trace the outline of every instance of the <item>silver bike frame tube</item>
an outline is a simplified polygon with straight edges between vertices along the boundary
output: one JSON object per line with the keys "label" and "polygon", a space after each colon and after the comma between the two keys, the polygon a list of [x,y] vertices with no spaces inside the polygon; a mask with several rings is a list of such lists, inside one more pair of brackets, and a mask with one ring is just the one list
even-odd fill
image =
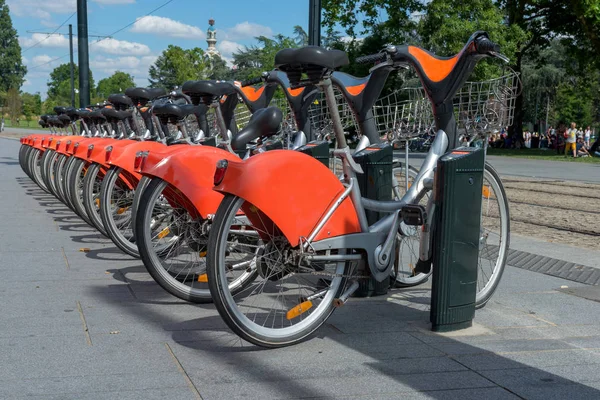
{"label": "silver bike frame tube", "polygon": [[426,157],[412,185],[408,189],[402,200],[407,203],[412,203],[424,195],[427,189],[425,182],[426,179],[432,179],[434,175],[434,170],[438,160],[447,151],[448,145],[448,138],[446,134],[443,130],[438,130],[429,152]]}
{"label": "silver bike frame tube", "polygon": [[319,222],[315,228],[311,233],[304,244],[304,249],[306,250],[310,244],[334,213],[337,209],[351,192],[354,186],[354,182],[355,181],[351,180],[348,186]]}

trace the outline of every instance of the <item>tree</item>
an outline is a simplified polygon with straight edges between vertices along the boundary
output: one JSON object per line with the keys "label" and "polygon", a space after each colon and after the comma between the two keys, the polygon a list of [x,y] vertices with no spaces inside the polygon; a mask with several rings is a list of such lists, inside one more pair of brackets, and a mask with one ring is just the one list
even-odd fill
{"label": "tree", "polygon": [[217,80],[231,80],[233,77],[233,72],[225,60],[218,55],[214,55],[210,56],[206,55],[207,61],[209,68],[206,74],[206,79]]}
{"label": "tree", "polygon": [[210,63],[203,50],[197,47],[190,49],[183,49],[179,46],[169,45],[157,59],[155,63],[149,69],[149,82],[151,87],[162,87],[170,90],[177,86],[181,86],[185,81],[192,80],[199,80],[205,78],[209,71]]}
{"label": "tree", "polygon": [[115,71],[112,75],[99,81],[96,92],[99,97],[105,99],[111,94],[119,93],[123,93],[126,89],[135,86],[133,76],[127,73],[120,71]]}
{"label": "tree", "polygon": [[[513,60],[517,49],[517,43],[523,40],[525,33],[517,26],[506,26],[505,21],[505,14],[490,0],[473,0],[466,2],[458,0],[433,0],[427,6],[426,13],[419,25],[418,31],[423,41],[424,47],[436,54],[449,56],[458,53],[464,46],[467,39],[476,31],[486,31],[490,35],[490,39],[501,46],[501,52]],[[502,66],[502,62],[488,59],[479,63],[469,80],[483,80],[498,77]]]}
{"label": "tree", "polygon": [[41,115],[41,111],[42,107],[41,97],[39,92],[34,94],[31,94],[26,92],[21,94],[22,104],[22,109],[23,115],[28,119],[26,120],[31,121],[33,117]]}
{"label": "tree", "polygon": [[[322,4],[324,11],[323,25],[327,27],[328,34],[333,32],[336,26],[341,26],[350,37],[355,38],[357,34],[362,35],[370,33],[373,28],[377,27],[389,37],[391,43],[401,44],[409,41],[416,27],[416,20],[413,16],[424,9],[423,1],[415,0],[323,0]],[[360,15],[362,19],[362,30],[357,31]],[[386,21],[381,21],[380,16],[384,12],[387,16]]]}
{"label": "tree", "polygon": [[[48,97],[45,103],[49,104],[44,106],[45,110],[51,110],[50,105],[57,106],[57,105],[66,106],[71,104],[70,68],[70,63],[58,65],[50,74],[50,78],[47,84],[48,88]],[[78,66],[74,64],[74,86],[76,90],[79,87]],[[90,88],[90,92],[92,95],[96,92],[93,77],[91,69],[89,72]],[[75,103],[76,107],[79,107],[79,96],[75,95]]]}
{"label": "tree", "polygon": [[308,45],[309,39],[307,32],[299,25],[295,25],[293,30],[295,42],[296,42],[296,45],[300,47]]}
{"label": "tree", "polygon": [[18,90],[14,88],[10,88],[7,93],[7,104],[9,113],[9,117],[12,123],[15,124],[17,119],[21,114],[21,99]]}
{"label": "tree", "polygon": [[276,53],[281,50],[287,48],[294,48],[298,47],[297,42],[292,38],[279,34],[270,39],[264,36],[257,37],[258,45],[248,46],[233,54],[234,63],[237,67],[235,74],[235,78],[240,81],[258,77],[264,72],[274,69],[274,61]]}
{"label": "tree", "polygon": [[9,9],[4,0],[0,0],[0,43],[2,44],[0,47],[0,92],[5,92],[12,88],[18,89],[22,86],[27,69],[22,63],[21,48],[18,42],[16,30],[13,27],[11,18],[9,14]]}

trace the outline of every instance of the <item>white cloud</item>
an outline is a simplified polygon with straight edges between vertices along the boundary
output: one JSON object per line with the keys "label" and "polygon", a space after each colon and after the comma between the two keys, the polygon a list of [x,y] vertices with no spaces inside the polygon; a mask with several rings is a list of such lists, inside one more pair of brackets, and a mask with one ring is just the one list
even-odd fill
{"label": "white cloud", "polygon": [[146,45],[139,43],[109,38],[95,42],[90,43],[90,52],[98,51],[109,54],[116,55],[143,56],[147,55],[151,53],[150,48]]}
{"label": "white cloud", "polygon": [[167,18],[156,16],[146,16],[137,19],[130,31],[136,33],[140,33],[160,35],[178,38],[191,39],[205,39],[205,33],[200,28]]}
{"label": "white cloud", "polygon": [[[20,37],[19,40],[21,46],[27,48],[35,45],[36,47],[43,48],[69,48],[69,40],[67,36],[59,34],[53,34],[51,35],[39,33],[35,33],[30,37]],[[76,38],[73,39],[74,47],[78,43]]]}
{"label": "white cloud", "polygon": [[23,84],[23,86],[30,86],[33,84],[27,79],[26,78]]}
{"label": "white cloud", "polygon": [[227,40],[217,41],[217,48],[224,59],[231,60],[233,53],[238,51],[238,50],[243,48],[243,45],[239,44],[239,43]]}
{"label": "white cloud", "polygon": [[241,39],[251,39],[258,36],[265,36],[269,37],[273,35],[273,32],[271,28],[263,25],[252,23],[246,21],[241,23],[240,23],[231,28],[228,28],[225,32],[225,37],[232,40]]}
{"label": "white cloud", "polygon": [[7,5],[9,5],[11,12],[20,17],[26,16],[29,17],[35,17],[43,19],[50,19],[52,14],[69,14],[76,11],[76,0],[54,0],[50,1],[30,0],[7,0]]}
{"label": "white cloud", "polygon": [[148,69],[156,60],[157,56],[151,55],[141,57],[127,56],[111,58],[100,56],[90,60],[90,65],[93,71],[99,70],[107,74],[111,74],[118,70],[130,73],[137,78],[140,75],[147,76]]}
{"label": "white cloud", "polygon": [[[42,55],[38,55],[33,57],[30,64],[27,64],[27,67],[34,68],[38,71],[49,71],[53,69],[61,60],[50,62],[55,58],[43,53]],[[42,74],[46,74],[45,72]]]}
{"label": "white cloud", "polygon": [[135,3],[135,0],[92,0],[95,2],[101,4],[106,4],[110,5],[115,4],[128,4]]}

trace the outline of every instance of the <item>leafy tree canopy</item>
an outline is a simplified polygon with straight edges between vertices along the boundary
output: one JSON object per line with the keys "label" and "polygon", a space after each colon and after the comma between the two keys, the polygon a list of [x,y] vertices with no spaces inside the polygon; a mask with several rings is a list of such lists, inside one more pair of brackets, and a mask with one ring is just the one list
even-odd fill
{"label": "leafy tree canopy", "polygon": [[20,89],[24,81],[24,77],[27,72],[27,68],[23,65],[22,61],[21,48],[18,41],[17,33],[12,24],[11,18],[9,14],[9,9],[4,0],[0,0],[0,88],[0,92],[7,92],[10,88]]}
{"label": "leafy tree canopy", "polygon": [[170,91],[177,86],[181,86],[185,81],[192,80],[198,80],[206,78],[209,73],[210,65],[210,60],[205,55],[204,51],[197,47],[190,49],[184,49],[178,46],[173,45],[169,45],[157,59],[155,63],[149,69],[149,82],[151,87],[163,87]]}
{"label": "leafy tree canopy", "polygon": [[135,85],[133,77],[129,74],[121,71],[115,71],[112,75],[99,81],[96,92],[97,92],[98,97],[106,99],[110,94],[119,93],[123,93],[127,88],[134,87]]}

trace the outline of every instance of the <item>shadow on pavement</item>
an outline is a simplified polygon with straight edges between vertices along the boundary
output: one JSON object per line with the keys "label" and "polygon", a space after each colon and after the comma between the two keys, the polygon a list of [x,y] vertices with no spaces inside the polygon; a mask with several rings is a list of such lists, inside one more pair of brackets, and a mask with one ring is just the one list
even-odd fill
{"label": "shadow on pavement", "polygon": [[[218,314],[180,322],[164,309],[155,309],[152,300],[135,300],[136,307],[131,307],[131,302],[121,303],[104,290],[94,290],[94,294],[100,301],[120,306],[123,313],[129,313],[131,317],[157,329],[170,333],[173,341],[186,348],[197,351],[197,360],[203,360],[208,354],[220,364],[227,364],[228,374],[241,376],[240,391],[248,380],[270,389],[281,398],[321,398],[335,395],[326,387],[313,388],[310,381],[318,376],[294,379],[294,366],[299,371],[311,370],[311,365],[306,356],[312,354],[319,371],[329,364],[332,370],[339,368],[336,363],[347,364],[342,353],[347,352],[349,360],[356,360],[348,372],[341,372],[340,378],[352,378],[352,370],[359,365],[365,370],[378,371],[372,378],[356,376],[356,384],[372,379],[387,382],[389,386],[380,393],[372,392],[371,396],[394,395],[400,399],[404,391],[420,391],[430,399],[529,398],[545,398],[555,396],[582,399],[600,398],[600,391],[588,386],[510,359],[488,350],[430,332],[429,311],[423,308],[429,301],[429,289],[394,289],[390,294],[376,300],[350,300],[349,304],[338,310],[307,342],[288,348],[268,350],[246,343],[230,332]],[[405,329],[397,332],[387,329],[381,318],[389,316],[388,324],[405,324]],[[405,302],[409,305],[390,304],[390,300],[399,295],[410,293]],[[319,358],[318,354],[327,353],[330,346],[335,348],[336,355],[329,359]],[[343,331],[353,326],[361,326],[359,332]],[[461,389],[481,390],[477,394],[460,392]],[[514,385],[522,381],[522,388],[515,392]],[[201,394],[203,385],[216,383],[204,381],[199,385]],[[202,305],[197,308],[210,309],[211,305]],[[306,357],[296,358],[299,353]],[[469,383],[460,384],[461,379]],[[449,395],[452,389],[456,395]],[[340,321],[344,327],[339,329]]]}

